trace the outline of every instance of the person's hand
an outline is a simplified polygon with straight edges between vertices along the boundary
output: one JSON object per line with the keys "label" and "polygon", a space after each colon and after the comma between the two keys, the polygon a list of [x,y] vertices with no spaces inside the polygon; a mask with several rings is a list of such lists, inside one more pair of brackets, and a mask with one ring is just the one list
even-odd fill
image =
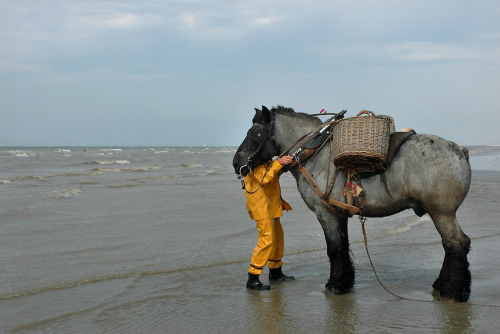
{"label": "person's hand", "polygon": [[293,157],[289,155],[288,155],[286,156],[285,156],[278,158],[278,162],[282,165],[284,166],[285,165],[289,164],[293,162]]}

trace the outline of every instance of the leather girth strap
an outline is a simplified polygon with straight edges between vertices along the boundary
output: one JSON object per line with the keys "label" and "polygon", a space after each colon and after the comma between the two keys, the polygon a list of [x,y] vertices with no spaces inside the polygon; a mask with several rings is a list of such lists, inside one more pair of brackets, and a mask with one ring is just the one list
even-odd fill
{"label": "leather girth strap", "polygon": [[313,189],[321,199],[323,204],[333,212],[333,213],[342,217],[346,217],[346,215],[335,208],[337,207],[346,210],[352,215],[355,214],[360,214],[361,210],[357,207],[348,204],[332,199],[327,198],[323,192],[316,183],[307,170],[299,161],[298,163],[299,167],[299,171],[302,173]]}

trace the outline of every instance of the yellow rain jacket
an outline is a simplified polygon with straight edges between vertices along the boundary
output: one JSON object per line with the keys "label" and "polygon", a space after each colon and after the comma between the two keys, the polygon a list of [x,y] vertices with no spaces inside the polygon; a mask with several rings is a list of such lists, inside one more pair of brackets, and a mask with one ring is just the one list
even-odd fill
{"label": "yellow rain jacket", "polygon": [[[292,210],[291,206],[286,201],[281,198],[281,193],[279,181],[279,177],[282,173],[283,166],[276,159],[274,162],[269,161],[258,166],[250,173],[245,176],[245,182],[247,191],[245,191],[247,211],[251,219],[256,220],[275,218],[282,216],[282,210]],[[267,173],[265,173],[269,166],[270,167]],[[259,189],[261,182],[262,184]]]}

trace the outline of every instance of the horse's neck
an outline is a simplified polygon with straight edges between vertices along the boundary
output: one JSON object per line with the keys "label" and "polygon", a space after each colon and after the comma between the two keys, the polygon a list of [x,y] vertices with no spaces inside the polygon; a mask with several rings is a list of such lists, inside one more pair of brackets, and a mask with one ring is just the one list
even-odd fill
{"label": "horse's neck", "polygon": [[277,114],[275,118],[275,135],[276,141],[280,147],[281,151],[286,149],[300,138],[305,135],[316,129],[320,126],[321,122],[316,118],[311,116],[311,118],[309,119],[305,117],[300,117],[292,115],[285,115]]}

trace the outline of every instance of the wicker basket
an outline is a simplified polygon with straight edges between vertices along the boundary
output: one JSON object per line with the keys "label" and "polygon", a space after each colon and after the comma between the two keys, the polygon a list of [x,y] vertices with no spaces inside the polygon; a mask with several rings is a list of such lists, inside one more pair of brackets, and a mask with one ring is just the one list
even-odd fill
{"label": "wicker basket", "polygon": [[[390,137],[390,133],[394,132],[395,125],[392,117],[384,115],[375,116],[372,112],[362,111],[356,117],[352,117],[340,120],[333,130],[332,134],[334,161],[335,166],[340,170],[351,172],[356,172],[375,171],[384,169],[386,164]],[[368,114],[365,116],[359,116],[363,114]]]}

